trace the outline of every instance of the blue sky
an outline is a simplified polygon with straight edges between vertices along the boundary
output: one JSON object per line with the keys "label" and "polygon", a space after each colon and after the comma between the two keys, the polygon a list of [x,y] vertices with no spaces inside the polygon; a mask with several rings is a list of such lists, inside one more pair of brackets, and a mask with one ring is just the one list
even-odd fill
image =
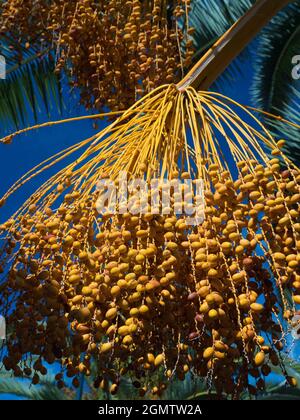
{"label": "blue sky", "polygon": [[[95,133],[91,120],[83,121],[36,130],[24,135],[15,138],[12,144],[8,145],[0,144],[0,198],[14,182],[25,173],[43,160],[77,142],[86,138]],[[250,99],[249,90],[251,81],[252,71],[251,61],[247,60],[241,67],[241,71],[237,78],[229,84],[224,85],[223,93],[244,104],[250,104]],[[46,180],[53,171],[47,171],[43,175],[27,184],[9,199],[6,206],[0,209],[0,223],[6,220],[29,196],[40,185],[41,181]],[[75,105],[74,98],[69,95],[65,88],[64,101],[68,109],[72,109],[72,113],[64,112],[63,118],[87,114],[84,110]],[[62,118],[59,114],[53,113],[51,120],[58,120]],[[48,120],[41,114],[39,117],[39,124]],[[9,395],[2,395],[0,399],[16,399]],[[103,120],[99,125],[99,130],[108,123]],[[32,125],[36,123],[32,120]]]}
{"label": "blue sky", "polygon": [[[0,144],[0,198],[7,190],[7,189],[25,173],[43,160],[75,143],[88,137],[96,132],[92,126],[92,122],[88,120],[86,121],[76,122],[47,128],[39,129],[17,137],[14,139],[12,144],[8,145]],[[247,60],[240,65],[240,71],[230,83],[224,83],[222,87],[222,93],[233,98],[243,104],[250,104],[251,102],[249,91],[250,89],[253,71],[251,64],[252,60]],[[41,181],[47,179],[52,172],[50,170],[37,179],[33,180],[9,199],[6,206],[0,210],[0,223],[9,217],[32,192],[39,186]],[[67,89],[64,89],[64,101],[68,109],[72,109],[72,112],[64,112],[63,117],[64,118],[81,115],[86,115],[85,110],[75,105],[74,98],[70,96]],[[63,118],[58,113],[53,113],[50,120],[58,120]],[[40,113],[38,122],[41,123],[49,120]],[[99,129],[107,125],[107,121],[102,121],[99,125]],[[32,120],[32,125],[36,123]]]}
{"label": "blue sky", "polygon": [[[48,128],[40,129],[15,138],[11,145],[6,145],[0,144],[0,197],[4,194],[9,187],[21,176],[27,171],[43,160],[73,144],[90,136],[96,134],[91,121],[82,121]],[[240,66],[240,70],[231,82],[223,84],[222,89],[222,93],[245,105],[252,105],[250,92],[253,73],[252,60],[250,55],[247,60],[243,61]],[[0,223],[7,219],[25,200],[40,185],[41,181],[46,180],[53,171],[48,171],[42,176],[26,185],[12,197],[9,200],[4,208],[0,209]],[[74,98],[69,95],[67,89],[65,89],[64,98],[67,108],[72,109],[71,113],[66,112],[63,116],[65,118],[86,114],[85,110],[78,107],[74,102]],[[60,115],[53,113],[51,120],[62,119]],[[42,114],[39,117],[40,124],[48,120]],[[99,130],[104,127],[108,122],[102,121],[99,125]],[[9,395],[0,397],[3,399],[11,399]]]}

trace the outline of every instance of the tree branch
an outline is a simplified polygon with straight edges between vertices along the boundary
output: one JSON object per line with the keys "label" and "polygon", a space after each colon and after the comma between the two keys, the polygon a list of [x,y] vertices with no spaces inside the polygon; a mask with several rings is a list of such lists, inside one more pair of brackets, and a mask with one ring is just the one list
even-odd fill
{"label": "tree branch", "polygon": [[258,0],[253,7],[228,30],[214,45],[198,62],[182,80],[177,85],[178,90],[183,90],[190,85],[201,90],[207,90],[238,55],[252,40],[269,21],[284,7],[294,1],[288,0]]}

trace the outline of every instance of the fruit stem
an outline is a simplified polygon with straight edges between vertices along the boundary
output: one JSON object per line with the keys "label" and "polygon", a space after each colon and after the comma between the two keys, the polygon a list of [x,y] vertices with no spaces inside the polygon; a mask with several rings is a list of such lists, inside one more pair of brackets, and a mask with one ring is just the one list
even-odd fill
{"label": "fruit stem", "polygon": [[252,40],[269,21],[285,6],[294,1],[288,0],[259,0],[216,42],[213,46],[195,65],[181,81],[177,85],[178,91],[184,91],[188,86],[192,86],[197,89],[202,90],[207,90],[238,55]]}

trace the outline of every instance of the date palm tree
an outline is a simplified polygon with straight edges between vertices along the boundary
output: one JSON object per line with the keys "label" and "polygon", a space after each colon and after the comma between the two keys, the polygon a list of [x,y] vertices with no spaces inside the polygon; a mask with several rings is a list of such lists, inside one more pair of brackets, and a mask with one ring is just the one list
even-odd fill
{"label": "date palm tree", "polygon": [[[254,69],[253,80],[250,80],[253,104],[257,107],[267,112],[278,114],[291,121],[298,121],[300,117],[299,100],[300,91],[299,80],[292,79],[292,58],[299,53],[300,45],[299,37],[300,25],[300,0],[296,0],[282,11],[262,30],[254,44],[255,54],[251,48],[245,48],[238,58],[219,76],[214,85],[214,90],[222,90],[224,83],[233,83],[243,59],[252,60]],[[7,38],[3,33],[0,49],[7,59],[7,81],[0,81],[0,122],[9,130],[13,127],[18,129],[34,119],[38,120],[38,115],[41,110],[45,111],[46,116],[50,116],[52,111],[62,111],[62,87],[60,76],[54,73],[55,63],[55,52],[50,48],[42,52],[27,45],[21,45],[15,40]],[[194,37],[195,51],[193,62],[197,61],[232,24],[248,10],[255,0],[192,0],[190,18],[190,23],[196,30]],[[296,163],[300,161],[299,130],[291,128],[287,129],[283,124],[271,122],[266,115],[263,120],[275,131],[279,132],[288,140],[285,151]],[[19,49],[20,53],[18,57],[10,52]]]}
{"label": "date palm tree", "polygon": [[[50,376],[45,377],[38,387],[30,386],[30,382],[25,380],[13,378],[4,373],[0,373],[0,401],[5,395],[9,395],[13,399],[17,398],[21,399],[36,400],[71,400],[78,399],[78,394],[71,388],[58,389],[55,382],[54,378]],[[214,391],[209,396],[205,381],[200,381],[189,376],[183,381],[173,380],[161,398],[167,400],[204,400],[214,397]],[[299,400],[300,396],[300,386],[294,388],[288,387],[280,376],[280,372],[274,369],[272,378],[268,383],[266,389],[255,398],[259,400]],[[130,400],[139,399],[138,390],[134,391],[128,379],[124,379],[121,384],[118,394],[112,398],[115,400]],[[94,389],[92,380],[89,380],[84,386],[83,394],[80,394],[80,399],[93,400],[103,400],[107,399],[107,395],[104,391]],[[296,378],[300,378],[300,364],[289,358],[286,365],[288,372]],[[249,399],[249,394],[244,394],[241,399],[245,400]]]}
{"label": "date palm tree", "polygon": [[[179,85],[179,89],[188,84],[194,87],[204,90],[208,89],[223,72],[227,68],[229,63],[236,58],[253,37],[282,6],[290,2],[287,1],[280,1],[272,4],[268,1],[261,0],[253,9],[243,17],[235,27],[232,27],[230,31],[226,33],[214,47],[206,52],[203,57],[188,74]],[[49,383],[46,379],[40,383],[41,389],[48,389]],[[282,392],[282,387],[272,389],[279,394]],[[196,398],[201,398],[203,395],[196,395]],[[10,380],[6,380],[7,385]],[[18,392],[21,394],[20,387]],[[8,387],[5,388],[7,392]]]}

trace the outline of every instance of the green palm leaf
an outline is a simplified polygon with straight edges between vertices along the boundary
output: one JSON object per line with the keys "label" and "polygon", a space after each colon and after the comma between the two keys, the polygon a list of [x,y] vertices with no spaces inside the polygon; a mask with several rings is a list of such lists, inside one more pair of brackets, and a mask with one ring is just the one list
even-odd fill
{"label": "green palm leaf", "polygon": [[[254,66],[255,71],[253,81],[252,96],[255,107],[274,114],[279,115],[288,120],[300,124],[300,80],[294,80],[292,76],[292,59],[295,55],[299,55],[300,47],[300,0],[298,0],[280,12],[262,32],[255,43]],[[191,4],[190,23],[196,30],[193,36],[196,49],[194,57],[194,62],[209,49],[218,38],[253,4],[255,0],[193,0]],[[289,126],[279,121],[275,121],[265,117],[264,121],[273,134],[286,139],[287,143],[284,151],[296,164],[300,165],[300,130]],[[215,84],[213,89],[223,91],[224,84],[231,83],[236,79],[239,72],[241,61],[249,57],[250,47],[245,50],[228,68]]]}
{"label": "green palm leaf", "polygon": [[[268,112],[279,115],[286,119],[300,124],[300,81],[293,79],[292,74],[293,65],[291,60],[294,56],[299,55],[300,47],[300,1],[299,0],[286,8],[273,19],[272,24],[266,27],[260,37],[255,60],[255,72],[252,91],[253,100],[256,107],[260,108]],[[300,162],[300,130],[292,127],[286,127],[286,124],[266,118],[265,121],[276,135],[287,139],[287,145],[284,151],[298,166]]]}
{"label": "green palm leaf", "polygon": [[282,394],[272,394],[258,397],[257,399],[260,400],[298,400],[299,402],[300,396],[300,392],[296,395],[291,394],[287,392],[288,393]]}
{"label": "green palm leaf", "polygon": [[193,0],[191,4],[191,10],[189,18],[189,25],[195,28],[194,39],[196,52],[196,56],[201,56],[205,50],[206,50],[222,35],[246,12],[255,1],[253,0]]}
{"label": "green palm leaf", "polygon": [[9,40],[4,37],[0,42],[0,54],[6,59],[6,80],[0,80],[0,120],[2,123],[0,129],[0,135],[12,129],[19,129],[21,126],[28,125],[32,119],[37,120],[38,114],[42,112],[49,117],[53,111],[61,113],[62,109],[62,98],[60,78],[54,73],[55,61],[50,50],[40,51],[35,48],[27,48],[18,44],[13,40]]}
{"label": "green palm leaf", "polygon": [[[195,49],[195,54],[193,58],[193,62],[197,61],[218,39],[221,36],[248,10],[255,1],[256,0],[193,0],[191,4],[191,10],[189,18],[189,24],[196,29],[193,37]],[[236,78],[236,74],[239,73],[241,60],[248,56],[248,49],[246,48],[239,58],[233,62],[215,84],[214,89],[217,90],[222,90],[223,83],[233,82]]]}
{"label": "green palm leaf", "polygon": [[197,378],[191,375],[187,375],[184,381],[179,381],[177,378],[171,381],[163,396],[163,399],[170,400],[189,400],[198,399],[202,396],[207,399],[209,392],[205,380]]}
{"label": "green palm leaf", "polygon": [[41,381],[40,385],[36,386],[31,386],[29,380],[24,379],[19,379],[10,377],[6,374],[2,373],[0,376],[0,400],[1,398],[1,394],[10,394],[13,396],[22,398],[30,400],[66,400],[70,399],[67,393],[57,388],[54,378],[48,376]]}

